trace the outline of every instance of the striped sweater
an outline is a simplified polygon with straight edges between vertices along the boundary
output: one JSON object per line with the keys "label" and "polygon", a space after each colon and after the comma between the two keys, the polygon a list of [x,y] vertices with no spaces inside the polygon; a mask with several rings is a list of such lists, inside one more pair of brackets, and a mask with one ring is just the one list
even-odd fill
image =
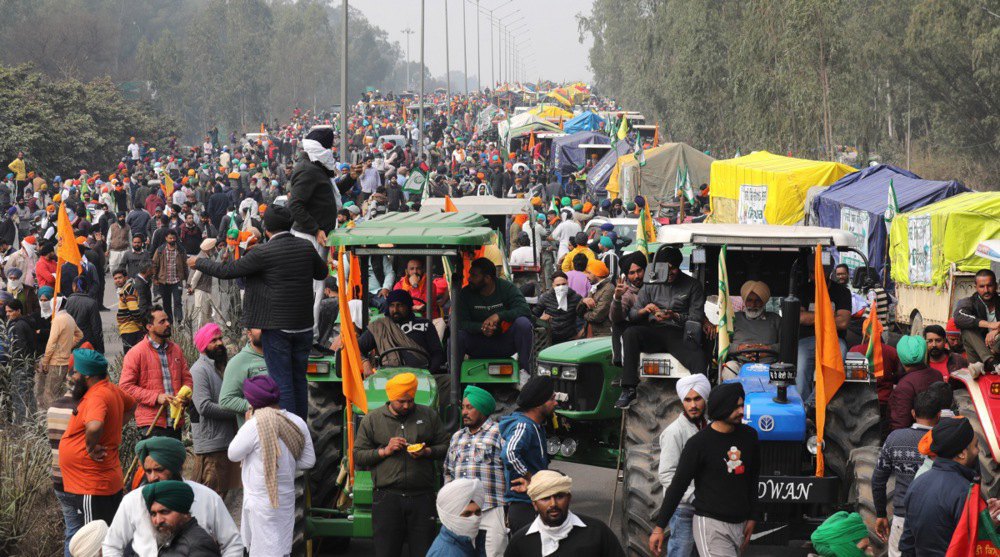
{"label": "striped sweater", "polygon": [[49,440],[52,457],[52,466],[51,471],[53,484],[57,491],[63,491],[63,484],[62,475],[59,465],[59,457],[58,453],[60,441],[68,426],[70,419],[76,408],[76,402],[67,394],[56,399],[47,410],[46,419],[47,436]]}

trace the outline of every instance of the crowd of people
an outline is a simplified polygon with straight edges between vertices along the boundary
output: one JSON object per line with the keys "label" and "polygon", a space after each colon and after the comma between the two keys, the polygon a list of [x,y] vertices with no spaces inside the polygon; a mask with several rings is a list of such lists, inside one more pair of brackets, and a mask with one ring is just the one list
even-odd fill
{"label": "crowd of people", "polygon": [[[433,99],[439,105],[421,130],[393,95],[370,94],[349,109],[346,154],[339,151],[340,132],[328,117],[296,109],[290,121],[253,140],[210,130],[202,144],[184,148],[175,137],[153,142],[131,139],[117,168],[49,178],[20,153],[0,187],[0,249],[8,341],[2,356],[12,371],[10,420],[25,421],[43,413],[53,451],[53,486],[65,519],[65,555],[290,555],[294,544],[295,475],[316,462],[308,413],[307,361],[315,346],[340,348],[338,327],[355,325],[364,356],[405,347],[384,362],[443,372],[448,366],[442,317],[454,311],[458,354],[475,358],[517,355],[520,382],[515,411],[499,416],[493,394],[472,385],[462,391],[461,428],[448,433],[434,408],[415,403],[418,377],[404,372],[385,382],[387,404],[365,414],[357,430],[353,462],[372,473],[374,548],[377,556],[415,555],[624,555],[622,545],[604,522],[571,510],[573,479],[550,467],[545,427],[558,405],[553,380],[530,369],[531,352],[539,324],[555,342],[610,335],[614,364],[622,366],[620,409],[636,400],[641,351],[669,351],[689,370],[707,369],[707,349],[684,329],[689,322],[704,322],[705,293],[698,281],[681,271],[683,256],[675,247],[659,251],[667,270],[663,282],[646,283],[647,255],[623,249],[629,242],[610,224],[587,228],[590,219],[637,216],[651,200],[592,199],[581,184],[594,159],[570,177],[552,171],[542,144],[505,154],[498,141],[477,125],[477,115],[494,100],[487,94]],[[948,329],[929,325],[921,336],[883,344],[885,374],[878,385],[886,438],[873,483],[880,535],[893,554],[925,554],[917,548],[946,547],[954,529],[960,485],[974,475],[976,444],[969,421],[953,416],[949,374],[965,367],[982,374],[1000,368],[995,275],[985,270],[976,277],[977,293],[960,304]],[[743,391],[739,383],[712,384],[697,372],[675,384],[684,412],[660,434],[659,478],[666,494],[648,545],[654,555],[738,555],[750,541],[760,509],[757,499],[761,452],[755,431],[743,423]],[[387,213],[417,211],[427,197],[475,195],[527,199],[538,219],[512,214],[507,261],[514,266],[552,265],[551,288],[524,288],[499,275],[497,255],[479,257],[468,266],[467,285],[450,301],[449,284],[420,258],[372,259],[366,300],[386,315],[363,327],[358,315],[339,316],[337,274],[344,265],[326,249],[328,234]],[[750,281],[742,285],[733,341],[739,349],[775,349],[779,343],[779,317],[764,309],[772,295],[767,283]],[[858,332],[870,306],[885,310],[887,294],[877,289],[860,302],[847,286],[847,269],[837,268],[828,282],[843,351],[867,351],[868,342]],[[812,311],[804,310],[799,348],[799,393],[809,401],[813,379]],[[132,455],[119,455],[124,426],[133,421],[142,438]],[[223,332],[235,323],[244,345],[233,355]],[[104,320],[113,310],[118,342],[104,338]],[[234,518],[225,503],[240,487],[242,511]],[[80,264],[61,260],[66,243],[78,245]],[[427,174],[425,192],[410,189],[410,172]],[[122,366],[115,382],[109,364],[120,343]],[[895,477],[891,522],[885,485]],[[104,299],[109,274],[119,299]],[[65,214],[72,236],[59,224]]]}

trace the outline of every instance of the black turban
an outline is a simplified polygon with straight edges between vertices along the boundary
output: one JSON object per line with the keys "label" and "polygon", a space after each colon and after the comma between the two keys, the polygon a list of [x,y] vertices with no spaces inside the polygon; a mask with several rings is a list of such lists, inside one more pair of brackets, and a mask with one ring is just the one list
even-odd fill
{"label": "black turban", "polygon": [[940,457],[951,459],[958,455],[970,445],[974,438],[974,431],[968,419],[964,418],[947,418],[941,418],[932,431],[931,451]]}
{"label": "black turban", "polygon": [[305,139],[314,140],[321,144],[324,148],[329,149],[333,146],[334,134],[331,128],[319,128],[311,131],[306,135]]}
{"label": "black turban", "polygon": [[538,407],[550,400],[554,392],[554,384],[551,376],[532,376],[523,387],[517,398],[517,407],[523,410]]}
{"label": "black turban", "polygon": [[745,397],[745,393],[742,384],[738,382],[724,383],[715,387],[710,393],[707,404],[707,414],[709,419],[713,421],[719,421],[724,420],[729,417],[732,413],[740,404],[740,400]]}

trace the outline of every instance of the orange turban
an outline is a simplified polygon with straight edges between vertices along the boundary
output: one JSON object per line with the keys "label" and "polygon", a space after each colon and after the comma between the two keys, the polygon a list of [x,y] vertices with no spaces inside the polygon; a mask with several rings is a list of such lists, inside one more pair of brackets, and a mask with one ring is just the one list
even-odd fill
{"label": "orange turban", "polygon": [[591,259],[588,263],[586,270],[592,274],[600,278],[604,278],[608,276],[610,272],[606,264],[602,261],[595,259]]}
{"label": "orange turban", "polygon": [[592,210],[593,206],[594,205],[590,202],[585,202],[583,205],[583,213],[588,213]]}
{"label": "orange turban", "polygon": [[513,216],[513,222],[520,226],[524,224],[527,221],[528,217],[526,214],[518,214]]}
{"label": "orange turban", "polygon": [[387,381],[385,389],[389,400],[397,400],[405,395],[414,396],[417,389],[417,377],[412,373],[407,372],[396,375]]}

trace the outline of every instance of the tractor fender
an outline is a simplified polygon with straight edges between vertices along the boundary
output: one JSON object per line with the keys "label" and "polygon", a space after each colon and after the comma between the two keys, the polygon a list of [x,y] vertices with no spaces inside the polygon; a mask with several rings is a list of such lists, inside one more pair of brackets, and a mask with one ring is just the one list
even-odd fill
{"label": "tractor fender", "polygon": [[963,385],[967,391],[982,427],[983,436],[987,442],[994,460],[1000,455],[1000,405],[1000,375],[983,375],[977,378],[973,378],[967,369],[963,369],[952,373],[950,377]]}

